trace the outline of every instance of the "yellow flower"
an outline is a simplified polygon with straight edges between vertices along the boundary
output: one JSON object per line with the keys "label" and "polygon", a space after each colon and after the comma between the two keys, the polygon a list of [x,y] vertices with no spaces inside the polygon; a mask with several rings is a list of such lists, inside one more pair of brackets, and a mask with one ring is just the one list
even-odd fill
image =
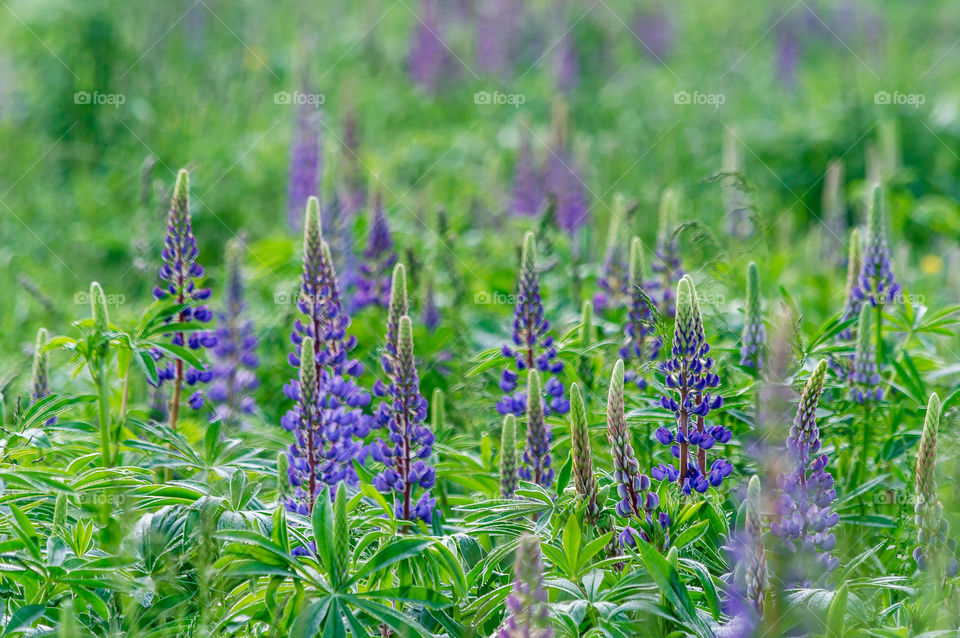
{"label": "yellow flower", "polygon": [[943,269],[943,260],[939,255],[929,254],[923,257],[920,262],[921,268],[926,274],[937,274]]}

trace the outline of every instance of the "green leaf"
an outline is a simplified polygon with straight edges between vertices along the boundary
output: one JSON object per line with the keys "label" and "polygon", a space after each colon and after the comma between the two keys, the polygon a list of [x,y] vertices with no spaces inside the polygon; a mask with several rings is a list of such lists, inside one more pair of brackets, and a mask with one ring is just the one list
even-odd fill
{"label": "green leaf", "polygon": [[316,638],[322,625],[327,616],[334,598],[331,595],[315,601],[314,601],[301,610],[297,616],[290,631],[289,638]]}
{"label": "green leaf", "polygon": [[682,582],[676,569],[651,545],[645,542],[641,542],[636,546],[641,558],[649,574],[681,619],[696,631],[697,635],[703,638],[712,638],[713,633],[699,615],[689,596],[686,586]]}
{"label": "green leaf", "polygon": [[47,606],[38,604],[31,604],[22,607],[12,614],[2,635],[5,636],[29,629],[32,623],[41,617],[45,612]]}
{"label": "green leaf", "polygon": [[557,484],[556,491],[557,495],[561,495],[563,493],[569,482],[572,470],[572,454],[568,455],[567,459],[561,468],[557,476]]}
{"label": "green leaf", "polygon": [[828,609],[826,621],[826,634],[827,638],[843,638],[844,634],[844,622],[847,606],[848,588],[845,582],[835,594],[831,603]]}
{"label": "green leaf", "polygon": [[372,591],[360,592],[359,596],[374,599],[382,599],[390,601],[400,601],[422,606],[433,609],[439,609],[450,606],[452,602],[449,598],[431,589],[415,586],[401,586]]}
{"label": "green leaf", "polygon": [[322,564],[327,572],[331,573],[334,568],[333,546],[334,542],[334,524],[332,508],[329,494],[329,490],[326,486],[318,496],[314,503],[311,521],[318,555]]}
{"label": "green leaf", "polygon": [[593,540],[579,550],[579,559],[575,570],[578,576],[594,557],[596,555],[603,550],[610,541],[614,533],[611,531]]}
{"label": "green leaf", "polygon": [[683,530],[676,538],[672,545],[680,549],[698,540],[705,532],[709,524],[709,520],[703,520]]}
{"label": "green leaf", "polygon": [[563,533],[562,542],[567,563],[572,569],[567,571],[569,576],[576,576],[568,572],[573,570],[578,563],[578,559],[579,549],[582,538],[580,527],[575,514],[571,513],[568,517]]}
{"label": "green leaf", "polygon": [[416,538],[397,538],[383,546],[367,561],[359,567],[347,584],[351,584],[358,581],[366,576],[403,560],[419,555],[435,541],[430,539]]}

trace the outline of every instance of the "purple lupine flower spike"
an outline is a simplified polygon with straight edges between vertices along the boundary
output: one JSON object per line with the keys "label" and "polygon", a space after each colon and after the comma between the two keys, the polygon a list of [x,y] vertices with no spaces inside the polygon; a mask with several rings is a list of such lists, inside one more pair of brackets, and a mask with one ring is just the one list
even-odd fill
{"label": "purple lupine flower spike", "polygon": [[671,17],[660,2],[646,9],[638,10],[634,24],[634,28],[640,48],[642,52],[662,64],[673,48],[674,42],[674,31]]}
{"label": "purple lupine flower spike", "polygon": [[46,329],[40,328],[37,333],[36,337],[31,378],[31,402],[36,402],[50,394],[49,385],[47,354],[43,351],[43,346],[47,343],[48,335]]}
{"label": "purple lupine flower spike", "polygon": [[626,203],[622,195],[617,194],[614,199],[606,249],[604,257],[603,274],[596,282],[600,290],[594,297],[593,303],[598,312],[621,307],[627,305],[630,298],[628,257],[625,253],[621,238],[623,232],[621,228],[627,209]]}
{"label": "purple lupine flower spike", "polygon": [[511,414],[507,414],[504,419],[501,438],[500,491],[502,498],[508,499],[513,497],[518,486],[518,473],[516,447],[516,417]]}
{"label": "purple lupine flower spike", "polygon": [[424,304],[422,312],[422,321],[429,332],[434,333],[440,324],[442,319],[440,309],[437,304],[435,287],[433,277],[428,276],[425,295]]}
{"label": "purple lupine flower spike", "polygon": [[439,20],[439,11],[435,0],[422,0],[414,28],[414,32],[407,60],[409,72],[413,82],[426,91],[433,93],[452,75],[454,69],[450,50],[443,39],[443,30]]}
{"label": "purple lupine flower spike", "polygon": [[398,520],[431,523],[436,502],[430,491],[435,482],[435,469],[429,464],[435,435],[424,422],[427,415],[428,403],[419,390],[419,380],[414,359],[411,319],[406,315],[400,318],[394,376],[387,393],[388,399],[381,403],[377,415],[378,424],[389,429],[389,443],[381,439],[371,446],[371,457],[387,467],[373,479],[374,488],[382,492],[394,492],[396,496],[394,514]]}
{"label": "purple lupine flower spike", "polygon": [[320,114],[316,105],[307,103],[298,105],[290,154],[288,193],[288,207],[287,214],[289,227],[296,232],[302,231],[303,223],[303,213],[308,198],[318,194],[318,185],[322,168],[322,160],[319,124]]}
{"label": "purple lupine flower spike", "polygon": [[654,333],[659,317],[659,312],[644,289],[642,243],[639,237],[634,236],[631,241],[630,250],[628,285],[629,295],[628,314],[624,329],[625,343],[619,350],[619,357],[632,366],[625,373],[626,382],[636,384],[641,391],[648,386],[640,367],[646,362],[658,359],[663,340]]}
{"label": "purple lupine flower spike", "polygon": [[575,40],[573,34],[568,31],[560,37],[554,48],[553,67],[553,72],[557,88],[563,92],[568,92],[575,88],[579,82],[580,68]]}
{"label": "purple lupine flower spike", "polygon": [[397,263],[394,267],[391,277],[390,292],[388,307],[387,326],[385,340],[385,356],[382,362],[382,367],[389,378],[393,379],[394,362],[398,351],[399,325],[401,317],[408,315],[409,309],[407,290],[406,272],[403,264]]}
{"label": "purple lupine flower spike", "polygon": [[[618,501],[616,505],[616,514],[623,518],[649,519],[653,510],[659,505],[659,500],[655,492],[650,491],[651,482],[648,476],[639,472],[639,463],[635,457],[631,442],[630,432],[626,421],[624,403],[624,365],[622,360],[618,360],[614,368],[608,393],[607,410],[607,437],[610,444],[614,467],[614,479],[617,485]],[[628,525],[620,537],[621,544],[635,546],[636,542],[636,531]]]}
{"label": "purple lupine flower spike", "polygon": [[755,263],[751,262],[748,267],[747,290],[747,299],[741,349],[741,365],[752,368],[758,372],[763,368],[763,353],[766,342],[766,333],[761,308],[761,302],[759,284],[759,274]]}
{"label": "purple lupine flower spike", "polygon": [[555,107],[553,140],[549,152],[547,167],[545,171],[545,191],[552,200],[555,208],[554,215],[558,226],[570,235],[574,235],[576,231],[588,222],[589,204],[584,181],[573,155],[571,146],[568,142],[566,107],[559,104]]}
{"label": "purple lupine flower spike", "polygon": [[540,544],[538,538],[528,534],[521,537],[515,558],[513,590],[506,600],[506,616],[497,634],[497,638],[553,638],[554,632],[549,623],[549,611],[547,593],[544,583]]}
{"label": "purple lupine flower spike", "polygon": [[[315,345],[313,373],[309,377],[314,385],[311,389],[301,388],[301,381],[292,381],[284,386],[284,395],[297,402],[280,421],[284,429],[294,433],[296,439],[287,449],[288,473],[294,493],[284,501],[288,510],[308,515],[318,494],[328,484],[333,490],[341,482],[356,486],[358,480],[353,461],[364,462],[368,451],[362,440],[367,437],[373,424],[372,419],[361,410],[370,403],[370,395],[354,381],[363,373],[363,364],[348,355],[357,343],[355,336],[346,334],[351,320],[344,311],[332,257],[321,232],[318,200],[312,196],[307,203],[304,230],[304,249],[301,291],[297,306],[303,315],[296,320],[290,338],[296,349],[289,356],[290,365],[303,369],[303,341],[310,336]],[[317,399],[305,408],[302,398],[306,391]]]}
{"label": "purple lupine flower spike", "polygon": [[552,413],[565,414],[569,411],[569,400],[564,398],[564,386],[558,376],[563,370],[563,364],[559,359],[553,337],[550,333],[550,325],[544,316],[538,273],[536,267],[536,247],[534,234],[528,231],[524,238],[516,304],[514,313],[512,345],[503,347],[502,354],[514,364],[505,368],[501,374],[500,388],[505,394],[496,406],[500,414],[511,413],[518,416],[524,414],[527,408],[526,393],[516,390],[519,374],[526,370],[536,369],[548,378],[543,388],[548,398],[544,403],[544,414],[548,416]]}
{"label": "purple lupine flower spike", "polygon": [[234,425],[238,424],[242,414],[254,413],[256,406],[252,393],[259,385],[255,370],[259,362],[256,354],[257,340],[253,327],[253,322],[244,316],[246,309],[242,269],[244,245],[240,240],[233,240],[227,244],[226,257],[227,282],[226,291],[226,302],[224,310],[218,314],[217,344],[213,351],[214,362],[212,368],[214,378],[208,394],[217,414],[223,421]]}
{"label": "purple lupine flower spike", "polygon": [[778,475],[777,484],[781,492],[775,504],[775,512],[780,519],[770,524],[771,533],[782,539],[790,559],[791,573],[784,576],[794,584],[810,586],[838,564],[838,559],[830,554],[836,542],[836,536],[829,530],[839,522],[839,515],[831,509],[836,496],[833,477],[826,469],[830,458],[820,451],[822,446],[815,417],[827,367],[827,360],[822,360],[809,378],[801,396],[796,415],[787,440],[787,454],[791,467],[790,471]]}
{"label": "purple lupine flower spike", "polygon": [[870,305],[863,304],[861,308],[857,329],[857,343],[852,368],[849,375],[849,380],[851,387],[851,398],[858,403],[868,403],[882,400],[885,392],[881,386],[881,371],[876,360],[874,345],[872,341],[873,333],[873,324]]}
{"label": "purple lupine flower spike", "polygon": [[545,197],[543,179],[536,166],[528,136],[523,140],[514,169],[514,181],[510,212],[515,215],[530,216],[536,216],[544,209]]}
{"label": "purple lupine flower spike", "polygon": [[391,284],[391,271],[397,261],[397,257],[382,198],[379,194],[375,198],[373,206],[367,246],[363,254],[365,261],[360,265],[352,307],[356,311],[371,305],[377,305],[384,308],[388,307]]}
{"label": "purple lupine flower spike", "polygon": [[508,72],[516,56],[524,15],[524,0],[492,0],[478,4],[475,25],[475,53],[478,69],[490,73],[501,73]]}
{"label": "purple lupine flower spike", "polygon": [[675,303],[673,291],[678,282],[684,274],[681,268],[679,247],[673,228],[678,205],[678,194],[671,189],[666,189],[661,196],[659,212],[659,224],[654,256],[651,262],[651,269],[654,275],[654,279],[650,284],[651,293],[656,295],[662,314],[667,317],[673,317]]}
{"label": "purple lupine flower spike", "polygon": [[894,276],[887,240],[883,208],[883,196],[881,186],[875,185],[871,193],[868,215],[868,234],[863,254],[863,260],[854,295],[862,301],[869,301],[871,306],[875,307],[894,302],[900,287]]}
{"label": "purple lupine flower spike", "polygon": [[957,545],[956,540],[949,537],[949,522],[943,517],[943,507],[938,498],[935,475],[938,431],[941,414],[941,404],[938,396],[935,392],[929,398],[916,466],[916,486],[915,523],[918,529],[918,537],[919,545],[914,549],[913,556],[919,569],[931,573],[935,581],[941,581],[944,576],[953,578],[958,572],[958,562],[955,554]]}
{"label": "purple lupine flower spike", "polygon": [[[727,444],[733,435],[722,425],[706,426],[706,416],[722,405],[722,397],[710,392],[720,384],[719,376],[712,371],[714,360],[709,356],[710,346],[706,341],[700,306],[692,279],[686,274],[678,284],[675,329],[672,350],[672,358],[661,364],[660,369],[665,375],[664,383],[669,392],[660,399],[660,406],[676,415],[677,428],[675,432],[662,426],[655,433],[659,443],[669,447],[672,455],[679,460],[678,467],[662,464],[651,469],[652,476],[659,480],[678,481],[683,494],[703,493],[711,486],[717,488],[732,471],[732,465],[723,458],[717,459],[707,468],[706,454],[716,443]],[[690,449],[690,445],[696,448],[695,455]]]}
{"label": "purple lupine flower spike", "polygon": [[355,111],[351,106],[344,117],[343,128],[343,186],[340,192],[340,199],[342,203],[342,212],[349,219],[364,207],[366,201],[366,188],[361,172],[361,163],[359,157],[359,140],[357,119]]}
{"label": "purple lupine flower spike", "polygon": [[[196,240],[193,234],[191,217],[189,209],[189,173],[182,168],[178,174],[170,209],[166,237],[161,256],[164,262],[159,271],[159,278],[167,283],[166,287],[155,286],[153,293],[157,301],[169,298],[178,304],[187,304],[177,315],[178,322],[197,321],[203,323],[209,322],[214,314],[204,302],[210,297],[210,289],[197,287],[204,274],[204,269],[196,260],[199,252]],[[200,383],[209,383],[214,376],[211,370],[198,370],[178,359],[174,362],[167,361],[163,364],[163,355],[158,351],[154,351],[153,356],[157,363],[159,384],[167,380],[173,381],[174,387],[170,413],[170,427],[175,430],[180,406],[180,395],[183,382],[192,387]],[[173,333],[172,344],[198,351],[216,346],[217,340],[213,332],[209,331],[190,332],[187,338],[183,332]],[[197,388],[187,400],[191,408],[198,409],[204,404],[203,393]]]}
{"label": "purple lupine flower spike", "polygon": [[585,507],[584,516],[586,522],[590,525],[596,525],[600,514],[598,503],[598,486],[593,470],[592,453],[585,407],[578,385],[574,382],[571,386],[570,396],[571,400],[570,427],[571,451],[574,482],[578,497]]}
{"label": "purple lupine flower spike", "polygon": [[525,480],[534,482],[544,487],[549,487],[552,483],[554,471],[551,467],[552,459],[550,454],[553,437],[550,426],[546,423],[542,400],[538,399],[542,394],[539,374],[536,369],[530,369],[528,375],[527,400],[527,444],[523,456],[523,462],[518,471],[519,476]]}

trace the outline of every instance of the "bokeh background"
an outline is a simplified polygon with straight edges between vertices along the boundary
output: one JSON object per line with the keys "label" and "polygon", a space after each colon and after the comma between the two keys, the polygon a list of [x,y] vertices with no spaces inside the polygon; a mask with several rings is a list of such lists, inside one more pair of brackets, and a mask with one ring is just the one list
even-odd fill
{"label": "bokeh background", "polygon": [[[554,230],[546,243],[548,308],[562,332],[571,326],[599,271],[616,193],[637,204],[624,223],[652,247],[661,190],[670,185],[682,192],[683,259],[723,309],[740,308],[747,260],[757,260],[769,295],[795,300],[808,326],[819,326],[843,306],[843,261],[850,226],[864,222],[863,187],[870,172],[888,183],[891,234],[899,277],[909,292],[934,308],[960,298],[960,81],[960,4],[947,0],[915,4],[863,0],[681,3],[611,0],[411,0],[300,2],[177,0],[167,2],[0,0],[0,283],[4,291],[0,322],[0,379],[5,387],[21,388],[28,370],[35,325],[62,333],[87,312],[84,292],[95,278],[114,299],[114,320],[134,321],[155,283],[168,199],[177,168],[190,167],[195,234],[214,291],[222,287],[223,245],[237,236],[246,239],[250,304],[265,356],[283,359],[292,312],[287,295],[296,288],[299,239],[290,200],[298,146],[316,137],[322,159],[315,178],[325,204],[350,185],[369,201],[382,194],[402,260],[410,262],[415,309],[432,282],[444,321],[426,349],[462,358],[502,342],[509,329],[510,305],[488,302],[512,291],[521,231],[550,223],[515,214],[510,203],[518,157],[525,143],[539,166],[561,149],[579,176],[587,206],[584,222],[573,238]],[[337,259],[343,270],[363,254],[369,206],[338,218],[344,229]],[[843,214],[826,219],[822,198],[825,171],[832,157],[843,160]],[[732,230],[724,187],[732,173],[747,213]],[[381,334],[378,312],[355,317],[360,342]],[[426,385],[453,385],[441,359],[426,374]],[[261,397],[268,422],[275,419],[268,397]],[[285,372],[262,387],[279,389]]]}

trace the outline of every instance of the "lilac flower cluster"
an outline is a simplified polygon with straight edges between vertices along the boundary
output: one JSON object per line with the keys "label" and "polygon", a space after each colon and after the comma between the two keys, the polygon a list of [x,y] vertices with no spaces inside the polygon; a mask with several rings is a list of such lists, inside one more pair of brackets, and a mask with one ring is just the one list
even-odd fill
{"label": "lilac flower cluster", "polygon": [[436,0],[422,0],[420,10],[418,11],[414,34],[411,43],[407,61],[409,71],[412,81],[428,92],[435,92],[452,75],[454,70],[450,49],[442,38],[443,28],[439,19],[439,8]]}
{"label": "lilac flower cluster", "polygon": [[368,233],[368,242],[363,254],[365,262],[360,265],[352,305],[353,310],[357,311],[371,305],[378,305],[384,308],[388,307],[391,282],[390,273],[397,260],[394,244],[382,199],[378,193],[373,203],[370,227]]}
{"label": "lilac flower cluster", "polygon": [[549,624],[549,612],[547,592],[544,586],[540,544],[538,539],[531,535],[524,535],[520,540],[515,557],[513,589],[506,600],[507,615],[497,634],[498,638],[551,638],[555,634]]}
{"label": "lilac flower cluster", "polygon": [[643,279],[642,243],[639,237],[632,237],[630,251],[628,284],[629,296],[628,314],[624,330],[626,341],[619,351],[619,355],[625,362],[634,364],[626,373],[625,378],[628,383],[635,383],[640,390],[647,388],[647,382],[639,368],[644,362],[656,360],[659,356],[663,340],[655,334],[658,311],[644,290]]}
{"label": "lilac flower cluster", "polygon": [[505,394],[496,406],[500,414],[522,415],[526,410],[527,398],[525,392],[515,392],[520,371],[536,369],[551,376],[543,388],[550,399],[544,406],[544,414],[549,416],[553,412],[565,415],[569,410],[569,400],[564,398],[564,385],[556,375],[563,371],[563,363],[557,359],[558,353],[551,334],[549,321],[544,318],[543,305],[540,291],[539,276],[536,269],[536,248],[534,234],[529,231],[524,238],[521,261],[521,268],[513,324],[513,346],[503,345],[502,355],[513,361],[514,366],[505,368],[501,374],[500,388]]}
{"label": "lilac flower cluster", "polygon": [[[399,321],[396,357],[385,362],[393,379],[388,389],[379,384],[374,393],[388,399],[381,403],[376,416],[377,424],[389,429],[389,443],[380,439],[371,446],[371,455],[374,460],[387,466],[373,481],[374,487],[382,492],[394,491],[397,495],[394,512],[397,519],[414,522],[418,519],[431,524],[436,501],[429,493],[435,482],[435,469],[429,464],[435,434],[424,424],[429,404],[419,391],[419,379],[415,364],[413,350],[412,325],[409,317],[404,315]],[[414,487],[419,487],[420,495],[414,504]]]}
{"label": "lilac flower cluster", "polygon": [[[156,286],[152,293],[157,300],[171,298],[175,304],[187,304],[176,316],[178,323],[197,321],[201,323],[209,322],[214,315],[206,304],[201,303],[210,297],[211,289],[198,287],[198,282],[204,275],[204,268],[196,261],[199,251],[193,232],[188,200],[189,196],[189,173],[182,168],[178,173],[168,219],[167,232],[161,256],[164,262],[159,271],[159,278],[167,283],[166,287]],[[191,387],[201,383],[209,383],[214,376],[211,370],[198,370],[190,365],[185,371],[183,360],[167,361],[162,366],[163,355],[157,350],[151,354],[158,364],[158,385],[169,379],[175,383],[174,396],[178,402],[182,381]],[[174,333],[171,341],[174,345],[198,351],[216,346],[217,338],[212,331],[193,331],[187,338],[183,332]],[[188,399],[189,405],[195,409],[202,408],[204,401],[202,392],[198,388]]]}
{"label": "lilac flower cluster", "polygon": [[667,317],[672,317],[674,313],[674,302],[673,289],[684,274],[681,268],[681,264],[678,241],[674,234],[672,226],[678,204],[678,196],[675,191],[668,189],[662,193],[659,212],[659,224],[654,256],[650,266],[655,278],[650,284],[651,291],[658,299],[661,313]]}
{"label": "lilac flower cluster", "polygon": [[563,140],[562,136],[558,136],[551,149],[544,179],[546,195],[553,201],[555,220],[559,227],[571,236],[588,221],[589,204],[583,179],[572,153]]}
{"label": "lilac flower cluster", "polygon": [[717,638],[754,638],[762,621],[769,582],[766,554],[763,539],[760,501],[761,493],[759,478],[753,475],[748,485],[743,528],[732,531],[725,547],[735,568],[725,578],[727,585],[725,589],[724,610],[731,620],[716,632]]}
{"label": "lilac flower cluster", "polygon": [[257,405],[250,393],[259,386],[255,371],[259,361],[255,352],[257,341],[251,320],[244,318],[246,308],[242,272],[243,244],[235,239],[228,244],[226,259],[227,276],[226,303],[224,310],[218,314],[217,345],[213,350],[214,362],[212,368],[214,379],[208,394],[218,416],[225,422],[234,423],[243,412],[249,414],[255,411]]}
{"label": "lilac flower cluster", "polygon": [[[370,401],[370,395],[353,380],[363,373],[363,364],[348,355],[357,344],[356,337],[345,334],[351,320],[344,311],[330,251],[321,234],[318,201],[313,196],[308,200],[304,232],[304,249],[302,283],[298,308],[305,316],[296,320],[291,336],[296,351],[289,355],[290,364],[301,369],[300,380],[284,385],[285,396],[298,402],[281,420],[282,428],[295,434],[295,441],[287,450],[289,481],[295,493],[284,502],[288,509],[305,515],[312,511],[314,501],[326,484],[334,488],[342,481],[354,486],[358,480],[352,461],[364,462],[368,451],[361,441],[371,432],[372,419],[361,411]],[[308,336],[315,342],[313,373],[308,376],[312,387],[303,387],[303,368],[311,366],[303,361],[303,342]]]}
{"label": "lilac flower cluster", "polygon": [[[716,459],[708,470],[706,463],[706,452],[717,443],[725,444],[731,440],[732,433],[721,425],[706,427],[705,419],[710,411],[722,406],[722,396],[711,396],[709,389],[719,386],[719,376],[712,371],[713,361],[708,355],[710,348],[706,341],[699,302],[692,279],[686,274],[678,284],[675,328],[671,359],[661,364],[661,371],[665,373],[665,385],[676,397],[669,394],[661,397],[660,406],[676,414],[677,428],[676,433],[661,425],[656,431],[656,438],[662,444],[670,447],[671,454],[679,460],[679,466],[660,464],[650,471],[656,480],[678,481],[684,494],[705,492],[709,486],[718,487],[732,471],[732,465],[724,459]],[[698,448],[694,456],[689,449],[691,445]],[[696,419],[696,426],[690,421]]]}
{"label": "lilac flower cluster", "polygon": [[[783,546],[791,556],[800,555],[801,559],[790,561],[797,571],[791,578],[794,582],[810,584],[818,576],[833,569],[838,563],[838,559],[829,555],[836,542],[836,536],[829,530],[839,522],[839,515],[830,508],[836,497],[833,476],[826,470],[829,460],[828,455],[819,453],[822,445],[815,417],[827,367],[827,360],[822,360],[806,383],[787,442],[787,454],[792,466],[789,472],[779,474],[776,482],[782,493],[774,506],[780,520],[770,524],[771,533],[783,540]],[[804,557],[815,558],[816,569]]]}

